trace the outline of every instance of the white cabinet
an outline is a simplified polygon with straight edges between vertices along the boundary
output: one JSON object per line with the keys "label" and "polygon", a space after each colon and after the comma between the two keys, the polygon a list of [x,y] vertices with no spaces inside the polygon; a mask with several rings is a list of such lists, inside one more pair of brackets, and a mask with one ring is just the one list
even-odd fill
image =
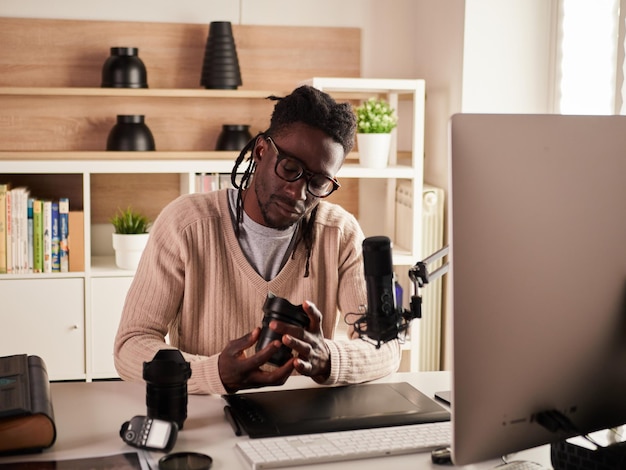
{"label": "white cabinet", "polygon": [[114,340],[118,327],[126,295],[132,281],[132,277],[93,277],[91,281],[91,295],[90,299],[91,307],[91,327],[89,332],[91,348],[90,361],[90,376],[95,379],[104,378],[119,377],[114,367],[113,354]]}
{"label": "white cabinet", "polygon": [[85,355],[84,278],[65,278],[57,279],[46,277],[30,279],[26,282],[22,280],[3,279],[0,283],[0,323],[2,327],[2,338],[0,342],[0,356],[19,354],[37,355],[44,358],[50,380],[71,379],[85,379]]}

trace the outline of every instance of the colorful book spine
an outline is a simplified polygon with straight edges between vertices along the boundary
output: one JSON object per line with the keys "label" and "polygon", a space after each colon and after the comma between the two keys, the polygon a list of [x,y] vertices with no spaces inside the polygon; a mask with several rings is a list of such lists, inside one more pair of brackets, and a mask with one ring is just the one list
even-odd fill
{"label": "colorful book spine", "polygon": [[33,272],[38,273],[43,273],[43,207],[42,200],[36,199],[33,202],[33,253],[34,261]]}
{"label": "colorful book spine", "polygon": [[51,204],[51,272],[60,272],[60,253],[59,249],[60,241],[59,212],[59,201],[52,201]]}
{"label": "colorful book spine", "polygon": [[0,188],[0,274],[8,274],[69,272],[69,199],[65,197],[55,201],[50,200],[46,201],[32,197],[28,188],[24,187],[10,188],[10,183],[1,183]]}
{"label": "colorful book spine", "polygon": [[6,195],[9,188],[7,184],[0,184],[0,274],[4,274],[7,273],[7,244],[6,221],[6,215],[7,211],[6,204]]}
{"label": "colorful book spine", "polygon": [[28,272],[28,190],[25,188],[21,188],[19,195],[19,204],[18,221],[20,225],[20,235],[17,247],[19,254],[20,263],[18,267],[21,274]]}
{"label": "colorful book spine", "polygon": [[33,198],[28,198],[27,205],[27,211],[28,233],[27,237],[28,251],[28,272],[31,273],[33,272],[34,263],[33,238],[34,231],[33,212]]}
{"label": "colorful book spine", "polygon": [[12,191],[7,191],[6,196],[6,224],[5,228],[6,232],[6,243],[7,273],[13,273],[13,234],[12,195]]}
{"label": "colorful book spine", "polygon": [[20,237],[18,246],[20,261],[20,266],[19,264],[20,273],[29,273],[28,236],[28,201],[30,193],[27,188],[21,188],[19,199],[19,211]]}
{"label": "colorful book spine", "polygon": [[51,234],[52,230],[52,201],[44,201],[43,206],[43,273],[52,273],[52,238]]}
{"label": "colorful book spine", "polygon": [[10,243],[11,261],[10,272],[20,274],[27,273],[28,257],[27,220],[27,208],[28,190],[23,187],[10,189],[11,232]]}
{"label": "colorful book spine", "polygon": [[85,270],[85,259],[84,254],[85,250],[84,229],[84,213],[81,211],[70,211],[69,218],[69,235],[68,239],[69,257],[69,266],[70,272],[81,272]]}
{"label": "colorful book spine", "polygon": [[60,262],[60,272],[69,272],[69,247],[68,243],[69,231],[69,198],[59,198],[59,218],[60,240],[59,248]]}

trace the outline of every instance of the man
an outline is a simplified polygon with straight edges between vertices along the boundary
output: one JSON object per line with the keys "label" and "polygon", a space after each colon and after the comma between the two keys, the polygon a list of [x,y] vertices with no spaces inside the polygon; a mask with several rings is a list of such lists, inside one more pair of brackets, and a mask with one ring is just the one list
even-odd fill
{"label": "man", "polygon": [[[187,386],[190,393],[231,393],[244,389],[283,384],[294,371],[327,385],[368,381],[396,371],[401,355],[397,340],[385,344],[379,349],[355,337],[352,327],[348,330],[353,340],[332,340],[335,327],[345,313],[356,313],[366,301],[361,249],[363,234],[354,217],[339,206],[321,200],[340,187],[335,176],[354,143],[355,117],[349,104],[337,104],[329,95],[304,85],[285,98],[277,98],[269,129],[255,137],[241,152],[231,173],[236,189],[181,196],[163,209],[154,226],[127,297],[115,343],[115,365],[122,379],[142,380],[143,361],[151,361],[158,349],[177,347],[191,364],[192,374]],[[282,344],[277,339],[255,354],[254,347],[259,337],[263,303],[270,292],[295,304],[302,304],[311,322],[307,329],[274,321],[269,324],[295,356],[279,368],[265,365]],[[249,151],[248,165],[239,184],[236,180],[237,171]],[[164,343],[168,333],[171,346]]]}

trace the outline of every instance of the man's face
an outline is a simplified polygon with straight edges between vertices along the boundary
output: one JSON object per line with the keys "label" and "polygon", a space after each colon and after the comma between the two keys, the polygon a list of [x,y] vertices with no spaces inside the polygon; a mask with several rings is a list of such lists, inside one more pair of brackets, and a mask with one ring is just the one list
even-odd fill
{"label": "man's face", "polygon": [[[244,207],[248,215],[259,224],[278,229],[286,229],[308,214],[319,202],[320,198],[313,196],[307,189],[307,182],[311,174],[319,174],[334,178],[344,159],[343,147],[322,131],[297,122],[286,131],[268,138],[259,137],[254,149],[254,157],[257,164],[252,183],[251,191],[245,196]],[[286,181],[278,175],[275,170],[279,153],[281,158],[287,157],[302,166],[306,174],[295,181]]]}

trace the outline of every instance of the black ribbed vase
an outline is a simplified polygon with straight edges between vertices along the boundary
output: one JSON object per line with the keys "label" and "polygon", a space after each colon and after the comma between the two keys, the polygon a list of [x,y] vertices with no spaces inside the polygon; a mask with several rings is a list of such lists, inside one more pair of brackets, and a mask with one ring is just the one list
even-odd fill
{"label": "black ribbed vase", "polygon": [[101,87],[120,88],[148,88],[146,67],[143,62],[138,56],[138,48],[128,47],[110,47],[110,56],[103,65]]}
{"label": "black ribbed vase", "polygon": [[230,22],[211,22],[209,28],[209,32],[206,44],[200,84],[208,89],[235,89],[242,84],[241,74],[238,59],[235,42],[232,32],[232,26]]}
{"label": "black ribbed vase", "polygon": [[112,128],[108,136],[107,143],[107,151],[155,151],[155,142],[152,133],[144,121],[144,115],[117,115],[117,122]]}

